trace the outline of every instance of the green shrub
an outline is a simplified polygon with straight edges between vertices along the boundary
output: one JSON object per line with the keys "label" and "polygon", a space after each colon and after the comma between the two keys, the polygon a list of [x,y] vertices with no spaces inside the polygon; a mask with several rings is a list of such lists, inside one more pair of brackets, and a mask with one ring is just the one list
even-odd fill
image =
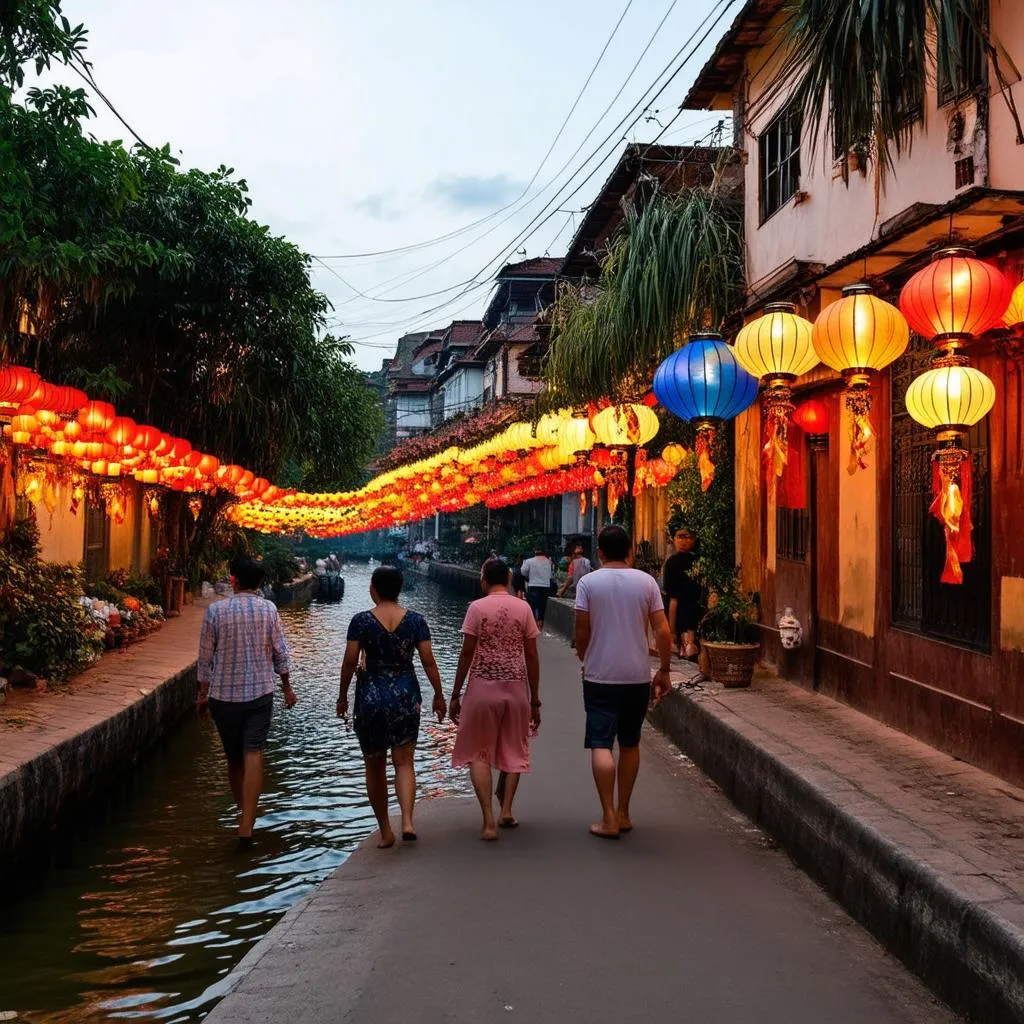
{"label": "green shrub", "polygon": [[29,517],[15,523],[0,542],[0,661],[6,670],[18,667],[50,679],[63,680],[71,677],[89,665],[103,648],[103,635],[80,602],[83,591],[82,571],[73,565],[43,562],[39,556],[39,534],[33,518]]}
{"label": "green shrub", "polygon": [[[107,578],[107,583],[122,593],[154,605],[162,605],[164,597],[159,584],[151,575],[124,569],[118,569],[110,573]],[[92,596],[103,596],[98,594]]]}

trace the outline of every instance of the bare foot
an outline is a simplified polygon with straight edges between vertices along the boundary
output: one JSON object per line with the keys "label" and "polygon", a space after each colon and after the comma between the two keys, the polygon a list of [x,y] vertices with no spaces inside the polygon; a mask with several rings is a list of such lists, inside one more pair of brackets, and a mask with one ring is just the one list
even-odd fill
{"label": "bare foot", "polygon": [[395,836],[393,830],[389,827],[385,830],[381,830],[380,836],[380,840],[377,845],[377,849],[387,849],[393,847],[395,844]]}
{"label": "bare foot", "polygon": [[612,839],[618,839],[620,834],[620,830],[617,824],[611,825],[601,822],[590,826],[590,830],[591,834],[599,838]]}
{"label": "bare foot", "polygon": [[498,832],[496,827],[492,822],[492,824],[484,826],[480,834],[480,839],[486,841],[494,841],[498,839]]}
{"label": "bare foot", "polygon": [[503,816],[499,819],[498,826],[503,829],[516,829],[519,825],[519,821],[513,816],[509,815],[507,816]]}
{"label": "bare foot", "polygon": [[633,825],[628,814],[620,812],[618,818],[618,826],[620,834],[632,831]]}

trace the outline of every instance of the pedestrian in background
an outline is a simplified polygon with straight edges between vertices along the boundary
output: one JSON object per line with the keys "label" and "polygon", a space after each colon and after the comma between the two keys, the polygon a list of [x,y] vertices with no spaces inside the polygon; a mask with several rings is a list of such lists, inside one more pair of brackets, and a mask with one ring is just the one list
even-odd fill
{"label": "pedestrian in background", "polygon": [[263,564],[247,558],[232,565],[233,597],[209,605],[201,627],[197,672],[199,687],[197,706],[201,714],[210,713],[218,731],[227,761],[229,785],[239,811],[239,846],[250,846],[263,782],[263,755],[271,722],[276,676],[280,676],[286,707],[292,708],[298,700],[290,684],[290,656],[276,606],[256,593],[266,578]]}
{"label": "pedestrian in background", "polygon": [[584,548],[580,543],[573,546],[572,557],[568,566],[567,578],[560,591],[559,596],[565,596],[574,597],[579,580],[592,571],[593,567],[590,561],[584,554]]}
{"label": "pedestrian in background", "polygon": [[[519,826],[511,810],[521,774],[530,770],[529,737],[540,725],[538,628],[529,607],[509,593],[510,568],[494,558],[483,565],[480,579],[486,596],[470,604],[462,627],[463,639],[451,700],[451,719],[459,726],[452,758],[453,767],[469,767],[471,780],[481,808],[483,820],[481,839],[497,840],[499,828],[510,829]],[[492,771],[499,771],[498,796],[501,810],[495,820]],[[460,697],[468,675],[465,702]]]}
{"label": "pedestrian in background", "polygon": [[[630,800],[639,770],[641,732],[652,697],[656,704],[671,688],[670,672],[672,640],[659,587],[653,577],[628,565],[632,540],[620,526],[606,526],[598,536],[598,552],[602,567],[579,580],[576,596],[575,644],[578,656],[583,664],[583,691],[586,720],[585,747],[591,750],[592,770],[602,809],[601,821],[591,826],[591,833],[599,838],[617,839],[622,833],[631,831]],[[648,628],[654,632],[660,663],[652,687],[648,638]],[[619,750],[618,762],[613,752],[617,741]]]}
{"label": "pedestrian in background", "polygon": [[553,568],[551,560],[543,548],[537,547],[534,556],[522,562],[521,572],[526,584],[526,598],[532,610],[539,629],[543,630],[544,618],[553,576]]}
{"label": "pedestrian in background", "polygon": [[349,624],[346,650],[341,670],[337,715],[346,720],[349,714],[349,687],[364,653],[366,666],[357,683],[353,723],[364,759],[367,794],[380,830],[379,849],[391,848],[396,841],[390,822],[386,755],[390,752],[395,773],[395,788],[401,814],[401,832],[404,842],[417,840],[413,817],[416,787],[413,759],[419,731],[422,697],[412,658],[417,653],[434,691],[433,710],[440,724],[447,711],[438,668],[433,655],[429,627],[422,616],[398,604],[404,580],[401,571],[391,566],[380,566],[371,575],[370,594],[375,608],[356,614]]}
{"label": "pedestrian in background", "polygon": [[697,540],[692,531],[685,527],[679,527],[673,534],[674,552],[667,559],[663,568],[663,585],[668,605],[668,617],[670,629],[679,657],[693,661],[697,660],[699,654],[696,632],[704,613],[702,588],[700,582],[694,577],[693,572],[699,553]]}

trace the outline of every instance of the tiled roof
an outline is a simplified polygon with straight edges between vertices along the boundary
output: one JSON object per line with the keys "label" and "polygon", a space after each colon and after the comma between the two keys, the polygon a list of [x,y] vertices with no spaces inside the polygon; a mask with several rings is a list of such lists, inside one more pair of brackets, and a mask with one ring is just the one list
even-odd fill
{"label": "tiled roof", "polygon": [[483,332],[483,323],[478,320],[461,320],[452,322],[449,328],[450,332],[449,343],[453,345],[471,345],[476,343],[480,338]]}
{"label": "tiled roof", "polygon": [[496,280],[519,277],[556,277],[562,263],[562,258],[541,257],[522,261],[518,263],[510,263],[501,268],[496,276]]}
{"label": "tiled roof", "polygon": [[715,97],[732,91],[743,75],[747,53],[769,41],[768,25],[783,6],[784,0],[747,0],[725,35],[718,43],[712,55],[699,73],[681,105],[684,110],[707,110]]}

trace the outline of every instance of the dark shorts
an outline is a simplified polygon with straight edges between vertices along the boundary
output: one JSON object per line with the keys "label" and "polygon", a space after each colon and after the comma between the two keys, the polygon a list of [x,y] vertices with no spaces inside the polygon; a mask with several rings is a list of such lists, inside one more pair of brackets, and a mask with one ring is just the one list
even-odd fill
{"label": "dark shorts", "polygon": [[273,693],[247,702],[233,702],[210,699],[209,704],[210,712],[220,736],[228,762],[234,764],[243,761],[245,752],[261,751],[265,748],[272,717]]}
{"label": "dark shorts", "polygon": [[612,749],[617,738],[620,747],[637,747],[640,743],[642,729],[649,706],[651,690],[650,684],[609,684],[584,681],[583,685],[586,716],[585,747],[589,749]]}
{"label": "dark shorts", "polygon": [[543,620],[550,591],[550,587],[528,587],[526,593],[527,600],[537,620]]}

